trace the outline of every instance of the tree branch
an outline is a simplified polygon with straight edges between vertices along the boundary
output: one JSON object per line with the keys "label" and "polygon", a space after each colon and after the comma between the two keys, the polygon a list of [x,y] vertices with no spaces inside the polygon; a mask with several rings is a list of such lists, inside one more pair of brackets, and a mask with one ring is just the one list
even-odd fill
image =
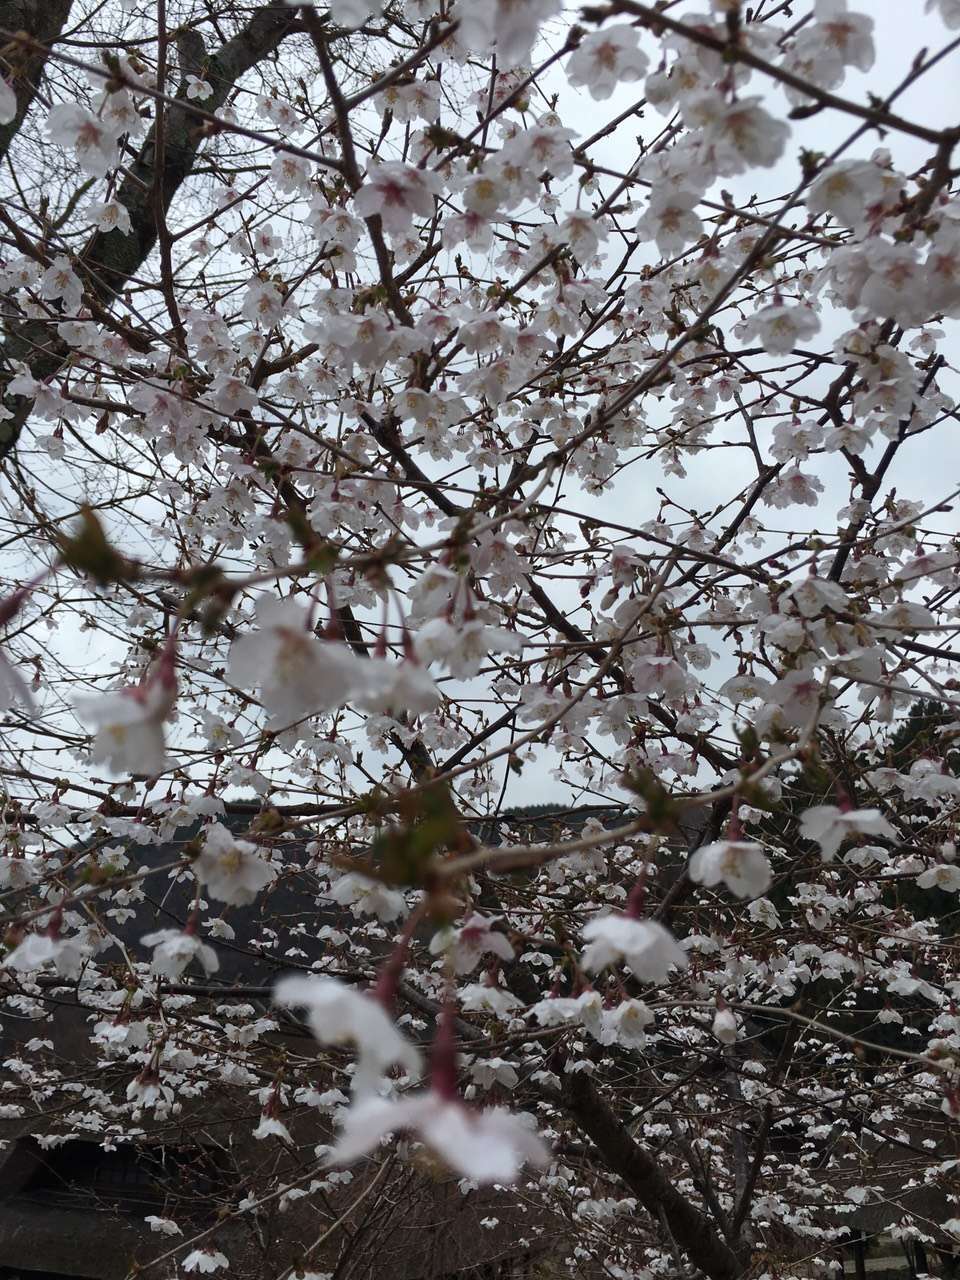
{"label": "tree branch", "polygon": [[[176,100],[184,105],[168,107],[163,118],[163,156],[159,164],[156,126],[150,131],[115,197],[130,215],[131,231],[96,232],[91,238],[77,267],[94,302],[111,303],[148,257],[158,241],[158,229],[179,189],[192,171],[206,131],[198,127],[187,101],[185,75],[200,67],[203,45],[198,35],[188,46],[181,44],[181,71],[185,79]],[[243,29],[207,61],[207,77],[214,92],[204,105],[213,112],[224,105],[239,78],[276,49],[282,40],[296,28],[296,10],[260,6]],[[44,318],[19,324],[12,318],[0,354],[0,377],[5,385],[18,363],[26,363],[35,379],[43,381],[57,373],[70,350],[55,334],[52,325]],[[34,403],[31,397],[4,395],[3,401],[14,417],[0,424],[0,461],[14,448]]]}

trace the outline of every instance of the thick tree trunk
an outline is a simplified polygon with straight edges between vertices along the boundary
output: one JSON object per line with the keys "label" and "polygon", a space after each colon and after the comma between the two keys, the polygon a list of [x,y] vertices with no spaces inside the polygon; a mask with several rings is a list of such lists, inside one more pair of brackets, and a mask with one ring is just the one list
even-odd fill
{"label": "thick tree trunk", "polygon": [[[133,233],[125,234],[117,230],[97,234],[84,252],[84,261],[97,276],[91,286],[102,302],[108,301],[141,266],[159,239],[153,192],[158,181],[163,212],[167,212],[176,193],[192,171],[203,137],[203,126],[185,106],[165,108],[162,173],[155,172],[156,126],[151,129],[116,197],[129,213]],[[214,113],[224,105],[237,80],[266,56],[273,52],[296,23],[297,11],[274,5],[257,10],[244,30],[208,57],[198,33],[188,33],[192,38],[177,41],[181,76],[204,73],[214,92],[200,104],[207,113]],[[184,86],[177,96],[186,103]]]}
{"label": "thick tree trunk", "polygon": [[[73,0],[0,0],[0,28],[14,33],[25,32],[35,40],[46,46],[54,44],[65,27]],[[5,156],[12,140],[18,132],[35,97],[48,55],[42,52],[26,53],[18,49],[2,69],[9,80],[16,96],[17,110],[14,119],[0,128],[0,160]]]}
{"label": "thick tree trunk", "polygon": [[[237,80],[276,48],[296,25],[297,10],[278,6],[264,6],[256,10],[243,30],[208,57],[197,33],[179,42],[182,84],[178,96],[185,105],[165,108],[161,172],[156,171],[157,137],[153,126],[115,197],[129,212],[132,232],[97,233],[90,239],[76,267],[91,301],[108,307],[130,277],[137,273],[159,240],[158,213],[164,218],[179,189],[192,171],[204,134],[187,106],[185,76],[204,71],[214,93],[202,103],[205,112],[215,111],[224,104]],[[19,364],[26,364],[36,380],[48,379],[59,370],[70,351],[48,321],[9,318],[0,357],[0,380],[5,385]],[[33,405],[32,398],[5,394],[2,401],[13,417],[0,423],[0,461],[14,448]],[[70,8],[61,0],[22,0],[4,6],[0,0],[0,14],[18,9]]]}
{"label": "thick tree trunk", "polygon": [[564,1077],[560,1104],[600,1151],[606,1167],[619,1176],[648,1212],[656,1218],[663,1216],[676,1243],[694,1265],[713,1280],[737,1280],[746,1273],[747,1266],[728,1245],[703,1213],[678,1191],[650,1154],[634,1140],[605,1103],[590,1078],[583,1073],[573,1072]]}

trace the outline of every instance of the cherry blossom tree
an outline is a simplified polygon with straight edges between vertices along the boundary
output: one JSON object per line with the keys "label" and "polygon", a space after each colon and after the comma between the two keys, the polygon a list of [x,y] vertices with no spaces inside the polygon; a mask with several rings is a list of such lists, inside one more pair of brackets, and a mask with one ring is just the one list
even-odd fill
{"label": "cherry blossom tree", "polygon": [[[220,1201],[220,1221],[257,1220],[263,1206],[364,1188],[311,1248],[259,1275],[355,1274],[340,1247],[357,1204],[375,1205],[396,1169],[425,1161],[528,1212],[524,1240],[564,1241],[552,1261],[570,1276],[706,1275],[710,1280],[829,1273],[861,1207],[879,1205],[899,1238],[947,1253],[959,1239],[960,977],[956,971],[958,616],[956,321],[960,316],[960,120],[948,91],[960,66],[960,4],[939,0],[882,7],[855,0],[598,0],[330,0],[330,5],[227,0],[3,0],[0,4],[0,289],[0,442],[3,1005],[10,1022],[3,1118],[48,1148],[82,1137],[133,1143],[209,1103],[233,1135],[274,1154]],[[222,1238],[152,1214],[155,1259],[186,1272],[242,1271]],[[263,922],[254,945],[284,976],[255,989],[222,977],[220,955],[249,909]],[[45,1032],[65,1001],[81,1008],[101,1082],[70,1069]],[[159,929],[146,922],[147,904],[177,888],[191,905]],[[270,916],[276,894],[307,877],[296,920]],[[513,812],[534,801],[552,808],[549,822]],[[314,1047],[292,1051],[282,1037],[294,1025]]]}

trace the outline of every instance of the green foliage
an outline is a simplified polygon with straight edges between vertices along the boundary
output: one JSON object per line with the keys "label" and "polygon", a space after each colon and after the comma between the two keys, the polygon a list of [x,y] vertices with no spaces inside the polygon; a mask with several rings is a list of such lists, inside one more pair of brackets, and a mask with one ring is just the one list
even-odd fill
{"label": "green foliage", "polygon": [[74,571],[91,577],[97,585],[104,587],[131,578],[133,567],[130,562],[110,545],[98,518],[89,507],[84,507],[79,514],[79,527],[73,534],[63,533],[55,535],[62,562]]}
{"label": "green foliage", "polygon": [[448,850],[466,851],[471,844],[448,785],[437,783],[402,798],[399,805],[401,822],[391,826],[373,841],[371,866],[363,868],[365,872],[391,885],[423,886],[427,881],[429,866],[436,853]]}

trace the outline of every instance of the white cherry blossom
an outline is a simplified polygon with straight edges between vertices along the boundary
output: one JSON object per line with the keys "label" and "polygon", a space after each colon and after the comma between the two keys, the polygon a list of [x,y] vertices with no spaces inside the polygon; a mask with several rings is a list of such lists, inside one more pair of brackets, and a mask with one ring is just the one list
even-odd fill
{"label": "white cherry blossom", "polygon": [[430,943],[430,953],[448,957],[457,974],[472,972],[485,955],[494,955],[507,962],[514,960],[514,950],[504,933],[494,927],[499,918],[490,917],[474,912],[457,928],[443,929],[434,935]]}
{"label": "white cherry blossom", "polygon": [[208,1274],[220,1269],[229,1268],[229,1259],[221,1251],[209,1248],[199,1248],[191,1251],[185,1256],[180,1264],[186,1272],[197,1272],[201,1274]]}
{"label": "white cherry blossom", "polygon": [[380,14],[385,6],[378,0],[331,0],[330,7],[330,14],[333,21],[339,26],[350,28],[360,27],[371,18]]}
{"label": "white cherry blossom", "polygon": [[469,178],[464,185],[462,198],[465,209],[484,218],[494,217],[507,199],[508,191],[507,183],[482,173]]}
{"label": "white cherry blossom", "polygon": [[407,914],[407,905],[403,893],[359,873],[349,872],[335,879],[325,897],[337,904],[350,907],[355,915],[373,915],[383,922],[393,920]]}
{"label": "white cherry blossom", "polygon": [[414,218],[429,219],[433,214],[435,198],[440,189],[439,179],[429,171],[423,171],[395,161],[372,164],[367,172],[364,184],[354,197],[353,206],[356,215],[365,218],[379,216],[386,231],[393,235],[404,234],[410,227]]}
{"label": "white cherry blossom", "polygon": [[155,1215],[149,1215],[143,1220],[149,1225],[151,1232],[167,1235],[183,1235],[182,1230],[176,1222],[171,1219],[162,1217]]}
{"label": "white cherry blossom", "polygon": [[168,766],[164,726],[175,705],[177,689],[171,657],[160,658],[141,684],[96,697],[82,699],[77,702],[77,714],[97,727],[90,755],[93,762],[105,764],[116,773],[129,773],[152,776],[162,773]]}
{"label": "white cherry blossom", "polygon": [[960,892],[960,867],[950,863],[943,863],[928,869],[917,877],[917,885],[922,888],[937,888],[945,892]]}
{"label": "white cherry blossom", "polygon": [[694,211],[702,199],[702,192],[673,185],[654,185],[646,211],[636,225],[637,235],[655,240],[658,250],[665,255],[675,255],[689,243],[699,238],[702,232],[702,221]]}
{"label": "white cherry blossom", "polygon": [[29,713],[35,709],[35,701],[30,687],[0,648],[0,711],[6,711],[16,704],[22,705]]}
{"label": "white cherry blossom", "polygon": [[[331,4],[167,5],[130,0],[70,6],[33,3],[52,24],[38,53],[12,39],[1,52],[4,356],[0,406],[0,572],[16,587],[0,601],[2,983],[10,1025],[0,1114],[47,1151],[80,1139],[120,1150],[209,1128],[237,1165],[216,1232],[154,1215],[140,1229],[184,1275],[247,1265],[228,1243],[252,1234],[272,1274],[321,1280],[345,1240],[358,1276],[414,1254],[472,1274],[502,1263],[615,1279],[731,1271],[766,1241],[768,1269],[834,1266],[844,1204],[911,1245],[960,1236],[950,1199],[952,1121],[960,1115],[960,988],[951,933],[960,837],[954,331],[960,312],[960,178],[949,92],[958,0],[912,6],[821,0],[569,7],[556,0],[331,0]],[[763,1118],[773,1146],[742,1184],[738,1143]],[[550,1168],[530,1123],[475,1103],[529,1108],[558,1149]],[[796,1002],[823,986],[827,996],[786,1036]],[[270,1017],[261,1008],[264,974],[285,965]],[[313,1251],[327,1211],[347,1229]],[[881,1138],[906,1133],[889,1171]]]}
{"label": "white cherry blossom", "polygon": [[926,0],[925,7],[927,11],[933,10],[937,12],[946,26],[950,29],[960,29],[960,0]]}
{"label": "white cherry blossom", "polygon": [[739,1031],[737,1018],[733,1011],[727,1007],[720,1007],[714,1017],[711,1030],[713,1035],[724,1045],[731,1045],[735,1043],[738,1037]]}
{"label": "white cherry blossom", "polygon": [[213,86],[205,79],[189,73],[186,78],[187,89],[186,96],[188,100],[195,100],[203,102],[214,94]]}
{"label": "white cherry blossom", "polygon": [[258,687],[272,728],[284,729],[310,716],[345,705],[355,691],[363,687],[363,662],[343,643],[331,640],[321,641],[310,630],[308,612],[294,600],[281,600],[262,594],[256,601],[256,614],[259,630],[239,636],[231,646],[228,679],[238,687]]}
{"label": "white cherry blossom", "polygon": [[403,1037],[380,1003],[372,996],[348,987],[334,978],[290,975],[281,979],[274,988],[273,1001],[283,1006],[305,1008],[310,1031],[321,1044],[351,1043],[356,1046],[359,1057],[353,1084],[354,1091],[359,1097],[376,1090],[385,1073],[393,1066],[401,1067],[408,1074],[415,1077],[419,1074],[420,1056],[414,1045]]}
{"label": "white cherry blossom", "polygon": [[[553,997],[543,1000],[532,1006],[529,1012],[541,1026],[555,1026],[570,1022],[582,1024],[595,1039],[604,1044],[612,1043],[617,1037],[616,1029],[611,1024],[616,1010],[604,1009],[602,997],[594,990],[588,989],[576,997]],[[629,1018],[628,1029],[635,1019]],[[643,1002],[634,1002],[641,1006]]]}
{"label": "white cherry blossom", "polygon": [[63,255],[58,255],[52,261],[44,273],[40,283],[40,293],[42,297],[61,301],[63,312],[74,312],[79,309],[82,296],[82,286],[79,278],[75,273],[68,258]]}
{"label": "white cherry blossom", "polygon": [[689,865],[689,875],[694,882],[712,886],[722,883],[737,896],[743,898],[756,898],[765,894],[770,885],[772,877],[768,860],[761,845],[740,839],[726,839],[706,844],[697,849],[691,857]]}
{"label": "white cherry blossom", "polygon": [[99,230],[105,232],[119,231],[123,234],[131,234],[132,226],[129,212],[127,208],[117,200],[108,201],[93,201],[87,206],[86,213],[91,222]]}
{"label": "white cherry blossom", "polygon": [[455,678],[466,678],[476,675],[491,652],[515,653],[520,651],[522,642],[519,636],[505,628],[488,626],[477,620],[456,624],[437,618],[424,624],[417,632],[415,638],[416,651],[423,661],[442,661]]}
{"label": "white cherry blossom", "polygon": [[264,329],[271,329],[281,321],[288,310],[287,301],[282,290],[271,280],[255,278],[248,283],[243,304],[243,313],[250,322]]}
{"label": "white cherry blossom", "polygon": [[202,850],[192,865],[198,877],[213,898],[231,905],[245,905],[253,902],[262,890],[275,879],[276,870],[260,856],[256,845],[235,838],[230,830],[222,824],[216,822],[206,830]]}
{"label": "white cherry blossom", "polygon": [[588,944],[583,953],[582,962],[587,972],[596,972],[614,964],[623,963],[641,982],[658,983],[665,982],[672,969],[683,970],[687,965],[687,955],[668,930],[654,920],[634,919],[618,913],[592,919],[583,927],[582,936]]}
{"label": "white cherry blossom", "polygon": [[722,176],[732,176],[754,166],[770,167],[777,163],[783,153],[789,133],[789,126],[773,117],[760,105],[760,97],[745,97],[733,103],[727,102],[719,92],[713,91],[698,95],[686,103],[683,109],[685,121],[691,128],[701,130],[704,144],[713,147],[715,165]]}
{"label": "white cherry blossom", "polygon": [[441,692],[427,671],[416,661],[409,659],[396,663],[375,659],[366,664],[362,671],[363,681],[352,701],[363,710],[396,714],[422,715],[435,710],[442,698]]}
{"label": "white cherry blossom", "polygon": [[48,933],[29,933],[3,957],[2,966],[10,969],[26,972],[42,969],[50,964],[59,975],[65,978],[74,978],[79,974],[84,958],[83,950],[70,938],[65,939]]}
{"label": "white cherry blossom", "polygon": [[738,328],[745,341],[759,341],[765,350],[772,354],[787,354],[799,344],[806,341],[819,331],[820,321],[812,308],[804,305],[787,305],[781,302],[776,302],[758,310],[744,320]]}
{"label": "white cherry blossom", "polygon": [[273,1137],[277,1138],[286,1144],[293,1145],[293,1139],[288,1129],[279,1118],[265,1111],[262,1115],[259,1123],[252,1133],[253,1138],[261,1141]]}
{"label": "white cherry blossom", "polygon": [[524,1164],[542,1165],[547,1163],[549,1155],[529,1116],[497,1108],[474,1112],[459,1102],[446,1100],[441,1094],[427,1093],[395,1100],[369,1098],[355,1104],[346,1115],[341,1134],[330,1153],[331,1163],[350,1163],[374,1150],[387,1135],[400,1131],[409,1132],[431,1150],[447,1167],[481,1185],[493,1183],[508,1185],[516,1181]]}
{"label": "white cherry blossom", "polygon": [[470,51],[484,53],[495,47],[498,60],[505,69],[529,60],[541,26],[560,11],[562,0],[473,0],[457,9],[461,25],[459,37]]}
{"label": "white cherry blossom", "polygon": [[465,985],[459,991],[458,996],[464,1010],[491,1014],[506,1021],[522,1006],[519,998],[510,991],[489,982],[477,982]]}
{"label": "white cherry blossom", "polygon": [[42,876],[42,867],[33,859],[29,859],[22,856],[13,856],[1,855],[0,860],[0,887],[7,889],[22,889],[35,882]]}
{"label": "white cherry blossom", "polygon": [[784,471],[771,485],[764,494],[764,503],[777,508],[786,508],[793,505],[817,506],[818,496],[824,489],[822,482],[815,476],[795,466]]}
{"label": "white cherry blossom", "polygon": [[654,1020],[654,1015],[644,1002],[636,999],[628,999],[621,1002],[613,1009],[604,1011],[602,1016],[604,1036],[602,1038],[604,1042],[615,1042],[627,1048],[634,1049],[643,1048],[647,1041],[646,1029]]}
{"label": "white cherry blossom", "polygon": [[93,177],[104,177],[117,162],[117,134],[103,121],[91,112],[76,103],[65,102],[53,107],[47,118],[47,128],[51,141],[73,152],[82,169]]}
{"label": "white cherry blossom", "polygon": [[152,932],[142,937],[142,943],[154,949],[152,964],[153,972],[166,978],[171,982],[177,982],[191,962],[196,959],[207,974],[215,973],[219,968],[219,959],[214,949],[199,938],[191,931],[168,928]]}
{"label": "white cherry blossom", "polygon": [[852,834],[879,835],[895,840],[896,834],[888,821],[878,809],[843,809],[835,805],[820,805],[807,809],[800,817],[800,837],[816,842],[820,846],[821,854],[825,861],[832,861],[843,840]]}
{"label": "white cherry blossom", "polygon": [[811,213],[830,213],[846,226],[855,227],[876,216],[887,202],[895,199],[899,182],[896,175],[888,174],[872,161],[850,159],[839,161],[829,166],[813,180],[806,197],[806,204]]}
{"label": "white cherry blossom", "polygon": [[515,1067],[501,1057],[492,1057],[470,1065],[470,1076],[479,1087],[486,1089],[496,1086],[507,1089],[514,1089],[519,1082],[519,1076]]}
{"label": "white cherry blossom", "polygon": [[824,28],[830,45],[837,53],[844,64],[852,65],[861,71],[868,72],[876,59],[873,39],[874,20],[866,14],[847,11],[847,0],[816,0],[814,11],[816,23]]}
{"label": "white cherry blossom", "polygon": [[595,100],[606,100],[612,95],[619,82],[640,80],[646,73],[649,62],[647,55],[640,49],[636,29],[626,24],[605,27],[585,37],[568,60],[565,68],[570,85],[585,87]]}

